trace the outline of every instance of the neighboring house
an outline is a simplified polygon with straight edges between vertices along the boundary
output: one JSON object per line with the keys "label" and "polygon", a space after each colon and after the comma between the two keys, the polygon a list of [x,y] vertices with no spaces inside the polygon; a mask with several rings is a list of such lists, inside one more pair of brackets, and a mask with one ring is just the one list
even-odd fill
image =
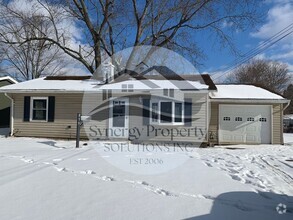
{"label": "neighboring house", "polygon": [[288,105],[289,101],[280,96],[258,87],[247,85],[220,85],[216,86],[208,75],[195,75],[165,76],[164,75],[123,76],[105,84],[101,81],[92,79],[88,77],[46,77],[4,87],[0,91],[5,93],[14,100],[14,113],[11,119],[13,122],[12,133],[16,136],[47,137],[54,138],[76,138],[76,123],[77,113],[82,113],[85,119],[81,134],[81,138],[106,139],[112,139],[116,138],[140,142],[158,141],[169,142],[187,142],[213,144],[260,144],[264,143],[283,144],[282,121],[284,108]]}
{"label": "neighboring house", "polygon": [[289,133],[293,133],[293,115],[291,114],[287,115],[284,115],[283,120],[284,132]]}
{"label": "neighboring house", "polygon": [[[0,93],[0,128],[2,128],[9,127],[10,121],[10,102],[9,98],[8,98],[4,95],[6,94]],[[8,76],[4,76],[6,77],[0,77],[0,87],[1,87],[17,83],[17,81],[12,78]]]}

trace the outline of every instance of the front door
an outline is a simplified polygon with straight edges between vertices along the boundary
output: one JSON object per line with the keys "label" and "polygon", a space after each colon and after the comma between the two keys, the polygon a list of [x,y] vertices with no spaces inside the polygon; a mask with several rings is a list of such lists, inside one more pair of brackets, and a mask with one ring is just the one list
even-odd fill
{"label": "front door", "polygon": [[110,101],[110,112],[109,125],[109,129],[108,134],[109,138],[128,138],[129,118],[129,100],[126,98],[114,98],[114,99]]}

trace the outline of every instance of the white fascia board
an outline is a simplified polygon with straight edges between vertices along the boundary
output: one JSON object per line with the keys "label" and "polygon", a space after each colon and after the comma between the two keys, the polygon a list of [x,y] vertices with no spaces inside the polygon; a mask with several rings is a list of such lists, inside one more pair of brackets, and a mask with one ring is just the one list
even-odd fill
{"label": "white fascia board", "polygon": [[17,81],[11,77],[10,76],[6,76],[4,77],[0,77],[0,81],[8,80],[9,81],[13,84],[17,84],[19,82]]}
{"label": "white fascia board", "polygon": [[290,102],[290,100],[284,99],[214,99],[210,98],[210,101],[216,103],[233,103],[237,104],[242,103],[262,103],[260,104],[269,103],[276,103],[280,104],[282,103],[286,103]]}
{"label": "white fascia board", "polygon": [[[17,93],[17,94],[22,93],[102,93],[104,89],[88,90],[59,90],[41,89],[43,90],[33,89],[29,90],[25,89],[26,90],[21,89],[17,90],[18,89],[1,89],[0,87],[0,93],[8,93],[12,94]],[[210,91],[206,90],[182,90],[182,92],[187,93],[207,93]],[[137,89],[132,92],[126,92],[125,93],[126,94],[145,93],[149,93],[152,91],[150,90],[144,90],[146,89],[137,90]],[[122,92],[120,91],[121,89],[116,89],[120,92],[118,93],[124,93],[124,92]],[[115,92],[116,88],[111,90],[114,92]]]}

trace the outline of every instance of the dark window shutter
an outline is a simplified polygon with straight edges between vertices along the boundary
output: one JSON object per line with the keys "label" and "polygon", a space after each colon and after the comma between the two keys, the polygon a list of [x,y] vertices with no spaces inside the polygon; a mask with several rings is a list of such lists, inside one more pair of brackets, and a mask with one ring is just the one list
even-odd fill
{"label": "dark window shutter", "polygon": [[149,112],[150,104],[150,99],[143,99],[143,125],[148,125],[150,120],[150,110]]}
{"label": "dark window shutter", "polygon": [[24,110],[23,121],[29,121],[30,119],[30,96],[25,96],[24,99]]}
{"label": "dark window shutter", "polygon": [[55,112],[55,97],[53,96],[49,96],[48,107],[48,122],[54,122]]}
{"label": "dark window shutter", "polygon": [[110,88],[108,91],[108,98],[109,100],[112,96],[112,90]]}
{"label": "dark window shutter", "polygon": [[104,90],[102,90],[103,97],[103,101],[107,99],[107,90],[102,89]]}
{"label": "dark window shutter", "polygon": [[192,124],[192,99],[188,98],[186,100],[185,98],[184,105],[184,122],[185,126],[191,126]]}

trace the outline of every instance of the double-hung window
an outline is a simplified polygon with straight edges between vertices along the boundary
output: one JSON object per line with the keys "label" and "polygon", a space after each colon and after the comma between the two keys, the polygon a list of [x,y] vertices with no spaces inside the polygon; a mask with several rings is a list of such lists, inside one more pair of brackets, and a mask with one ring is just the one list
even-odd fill
{"label": "double-hung window", "polygon": [[161,102],[160,105],[160,122],[163,123],[172,123],[172,119],[173,107],[173,102],[167,101],[169,102]]}
{"label": "double-hung window", "polygon": [[175,118],[174,120],[176,124],[176,122],[179,123],[183,122],[183,107],[182,103],[175,102]]}
{"label": "double-hung window", "polygon": [[158,122],[158,103],[152,103],[151,110],[152,108],[152,119],[151,117],[152,122]]}
{"label": "double-hung window", "polygon": [[183,124],[184,112],[184,106],[182,102],[174,101],[152,101],[151,104],[151,123],[156,124]]}
{"label": "double-hung window", "polygon": [[33,121],[48,121],[48,98],[46,97],[32,97],[31,100],[31,116],[30,120]]}

